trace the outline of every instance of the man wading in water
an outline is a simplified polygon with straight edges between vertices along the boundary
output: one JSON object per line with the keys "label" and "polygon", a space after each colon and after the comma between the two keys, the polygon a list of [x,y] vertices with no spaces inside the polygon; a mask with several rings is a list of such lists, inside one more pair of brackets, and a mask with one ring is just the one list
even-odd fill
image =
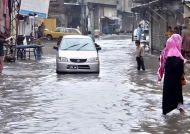
{"label": "man wading in water", "polygon": [[5,38],[3,35],[0,35],[0,74],[1,74],[3,70],[4,56],[4,45],[3,47],[4,43],[5,43],[11,39],[12,37],[12,36],[6,39]]}

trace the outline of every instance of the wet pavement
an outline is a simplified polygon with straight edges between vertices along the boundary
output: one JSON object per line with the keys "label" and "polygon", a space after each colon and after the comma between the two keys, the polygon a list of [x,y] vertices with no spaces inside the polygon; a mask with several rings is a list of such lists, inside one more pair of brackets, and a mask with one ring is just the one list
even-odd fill
{"label": "wet pavement", "polygon": [[135,46],[131,39],[124,36],[108,36],[96,41],[101,45],[102,49],[99,53],[101,65],[101,69],[100,74],[56,74],[55,69],[55,55],[56,51],[51,48],[57,43],[53,42],[49,42],[43,50],[44,54],[42,60],[34,60],[34,58],[30,60],[16,61],[16,63],[5,63],[5,67],[3,72],[0,76],[0,133],[13,134],[27,133],[52,134],[56,133],[61,134],[128,134],[132,133],[147,134],[181,134],[190,133],[190,98],[189,90],[190,80],[190,72],[188,72],[189,66],[186,67],[187,85],[184,87],[185,115],[180,115],[178,111],[174,110],[166,116],[162,116],[162,111],[161,107],[162,99],[162,85],[157,85],[158,54],[145,53],[145,63],[146,71],[136,71]]}

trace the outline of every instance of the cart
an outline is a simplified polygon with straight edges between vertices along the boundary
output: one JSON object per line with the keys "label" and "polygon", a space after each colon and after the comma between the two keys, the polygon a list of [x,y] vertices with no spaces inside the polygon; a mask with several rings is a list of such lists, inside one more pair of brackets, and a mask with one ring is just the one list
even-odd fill
{"label": "cart", "polygon": [[16,58],[15,55],[16,57],[16,47],[14,44],[13,46],[12,39],[9,45],[9,43],[3,45],[6,47],[4,59],[4,62],[15,62]]}

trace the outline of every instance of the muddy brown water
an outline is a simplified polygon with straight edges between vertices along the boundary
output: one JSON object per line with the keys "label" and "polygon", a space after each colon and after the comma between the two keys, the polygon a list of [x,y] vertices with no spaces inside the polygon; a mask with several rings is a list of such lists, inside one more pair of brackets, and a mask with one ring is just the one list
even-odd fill
{"label": "muddy brown water", "polygon": [[136,70],[135,51],[135,46],[130,39],[124,38],[117,40],[117,36],[110,37],[105,40],[96,41],[101,45],[102,49],[99,54],[101,65],[101,70],[100,74],[55,74],[55,52],[52,48],[55,42],[48,43],[44,49],[43,59],[35,61],[34,59],[22,61],[16,61],[16,63],[5,63],[5,67],[3,73],[0,77],[0,133],[14,134],[27,133],[33,133],[46,134],[50,133],[69,134],[127,134],[133,133],[146,134],[181,134],[190,133],[190,108],[189,89],[190,81],[189,64],[186,68],[187,84],[184,88],[185,115],[180,115],[178,111],[174,110],[166,116],[162,116],[162,85],[157,85],[158,55],[146,54],[144,58],[146,70],[145,72]]}

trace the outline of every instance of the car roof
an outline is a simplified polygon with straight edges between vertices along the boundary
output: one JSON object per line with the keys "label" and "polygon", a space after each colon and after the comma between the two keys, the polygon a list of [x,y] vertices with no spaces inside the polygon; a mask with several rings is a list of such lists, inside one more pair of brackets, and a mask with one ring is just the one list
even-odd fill
{"label": "car roof", "polygon": [[62,37],[65,39],[70,39],[74,38],[85,39],[92,39],[88,36],[80,35],[66,35]]}
{"label": "car roof", "polygon": [[77,30],[79,29],[73,28],[69,28],[61,27],[57,27],[56,29],[60,28],[67,29],[72,29]]}

